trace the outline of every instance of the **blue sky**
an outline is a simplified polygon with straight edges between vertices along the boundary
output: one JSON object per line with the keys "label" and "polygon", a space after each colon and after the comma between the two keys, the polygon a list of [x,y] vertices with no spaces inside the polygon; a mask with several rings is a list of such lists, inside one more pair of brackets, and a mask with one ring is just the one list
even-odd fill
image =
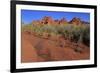
{"label": "blue sky", "polygon": [[34,20],[39,20],[43,18],[45,16],[50,16],[54,19],[60,19],[64,17],[66,18],[66,20],[70,21],[73,17],[77,17],[81,19],[83,21],[91,22],[90,21],[90,13],[74,12],[62,12],[50,11],[46,11],[32,10],[21,10],[21,21],[25,23],[26,24],[30,23]]}

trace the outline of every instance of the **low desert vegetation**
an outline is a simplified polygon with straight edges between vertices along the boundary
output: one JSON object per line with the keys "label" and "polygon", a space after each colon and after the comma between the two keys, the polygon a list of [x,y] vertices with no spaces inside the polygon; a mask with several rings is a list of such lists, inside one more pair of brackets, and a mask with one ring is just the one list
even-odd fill
{"label": "low desert vegetation", "polygon": [[68,24],[64,25],[66,24],[58,25],[48,25],[50,24],[44,25],[37,25],[30,24],[22,26],[22,31],[29,31],[33,33],[35,33],[39,36],[48,36],[46,37],[55,36],[59,36],[60,34],[60,36],[64,37],[65,40],[70,40],[72,42],[78,43],[82,43],[86,45],[87,46],[89,46],[90,42],[90,26],[86,24],[82,25],[78,25]]}

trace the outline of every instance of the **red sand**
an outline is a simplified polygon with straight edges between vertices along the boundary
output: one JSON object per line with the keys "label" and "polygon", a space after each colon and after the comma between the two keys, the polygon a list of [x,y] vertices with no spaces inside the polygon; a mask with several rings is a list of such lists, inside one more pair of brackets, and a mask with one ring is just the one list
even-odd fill
{"label": "red sand", "polygon": [[[64,44],[66,43],[56,41],[49,39],[42,38],[38,37],[26,32],[22,32],[22,43],[21,56],[21,60],[23,63],[28,62],[38,62],[53,61],[62,61],[66,60],[64,61],[71,60],[82,60],[89,59],[90,57],[90,48],[85,46],[85,45],[82,46],[86,48],[81,49],[81,51],[77,52],[76,48],[75,50],[75,46],[73,46],[69,41],[69,45],[68,43]],[[67,45],[66,47],[65,47],[60,44]]]}

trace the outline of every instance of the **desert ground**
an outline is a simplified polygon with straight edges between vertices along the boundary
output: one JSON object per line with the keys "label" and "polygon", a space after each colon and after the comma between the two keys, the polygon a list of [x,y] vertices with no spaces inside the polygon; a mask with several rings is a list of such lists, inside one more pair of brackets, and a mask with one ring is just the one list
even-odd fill
{"label": "desert ground", "polygon": [[[31,34],[28,32],[22,32],[22,43],[21,58],[22,60],[20,61],[25,62],[38,62],[53,61],[63,61],[68,60],[66,61],[71,60],[82,60],[89,59],[90,57],[90,51],[89,47],[85,46],[86,45],[80,44],[78,47],[76,44],[69,41],[65,40],[62,38],[61,37],[59,41],[59,39],[48,38],[50,39],[39,37],[33,34]],[[77,48],[81,48],[82,47],[85,49],[79,49]]]}

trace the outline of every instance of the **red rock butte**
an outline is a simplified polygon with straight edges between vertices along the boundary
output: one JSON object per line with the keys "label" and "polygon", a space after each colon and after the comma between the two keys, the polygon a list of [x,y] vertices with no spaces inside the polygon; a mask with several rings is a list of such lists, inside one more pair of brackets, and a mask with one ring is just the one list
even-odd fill
{"label": "red rock butte", "polygon": [[91,24],[89,22],[83,21],[79,18],[75,17],[73,18],[69,21],[64,17],[63,17],[60,19],[54,19],[50,16],[45,16],[39,20],[33,20],[32,24],[35,25],[45,25],[43,24],[55,25],[68,24],[78,25],[87,24]]}

